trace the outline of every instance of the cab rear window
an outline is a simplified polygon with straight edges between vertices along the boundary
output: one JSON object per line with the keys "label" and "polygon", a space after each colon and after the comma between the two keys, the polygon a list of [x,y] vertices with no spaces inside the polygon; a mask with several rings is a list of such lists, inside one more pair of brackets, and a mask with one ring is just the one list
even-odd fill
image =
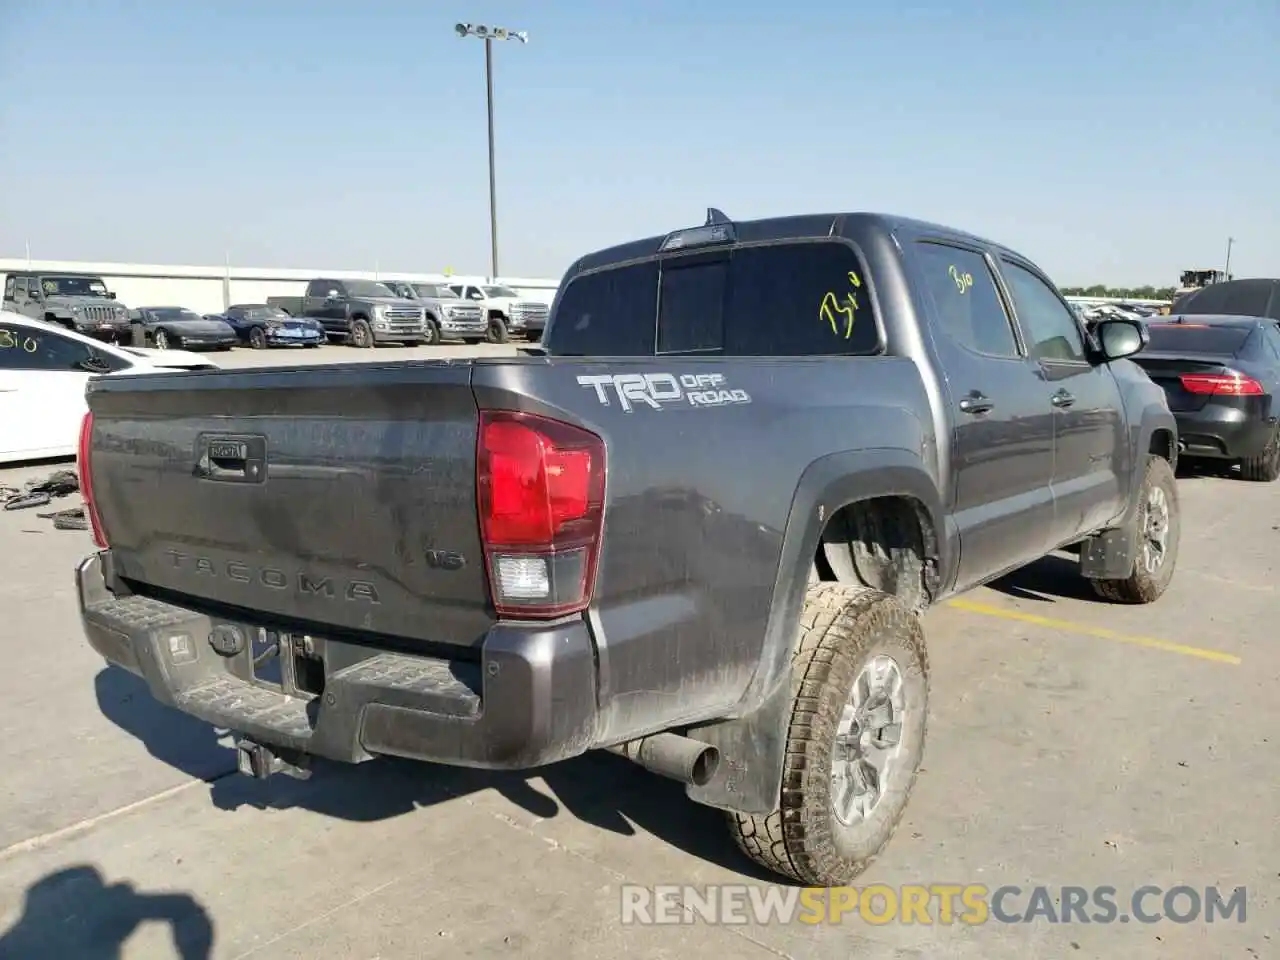
{"label": "cab rear window", "polygon": [[880,336],[865,275],[856,252],[846,243],[826,239],[684,252],[655,260],[607,268],[575,277],[564,289],[547,335],[546,349],[554,355],[610,356],[699,355],[772,356],[868,355],[880,351]]}
{"label": "cab rear window", "polygon": [[1147,325],[1150,335],[1149,352],[1156,352],[1215,355],[1234,357],[1244,345],[1252,331],[1247,327],[1162,323],[1155,323]]}

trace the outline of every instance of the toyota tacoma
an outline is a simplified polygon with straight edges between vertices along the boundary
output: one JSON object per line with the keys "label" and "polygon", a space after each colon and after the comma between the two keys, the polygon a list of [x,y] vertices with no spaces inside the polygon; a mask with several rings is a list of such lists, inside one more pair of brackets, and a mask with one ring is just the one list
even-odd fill
{"label": "toyota tacoma", "polygon": [[761,865],[811,885],[845,884],[879,853],[903,814],[924,750],[930,677],[919,614],[940,601],[1076,543],[1081,573],[1105,600],[1148,604],[1164,593],[1176,568],[1180,523],[1173,469],[1178,437],[1162,391],[1130,360],[1148,336],[1139,322],[1108,319],[1088,334],[1045,274],[1013,250],[950,228],[878,214],[815,215],[737,222],[712,209],[705,224],[587,254],[567,270],[540,346],[520,356],[103,378],[91,383],[78,463],[96,550],[76,570],[84,627],[97,653],[144,678],[156,699],[236,735],[242,772],[308,776],[312,757],[356,763],[383,755],[482,768],[528,769],[603,748],[684,783],[692,800],[723,810],[740,847]]}

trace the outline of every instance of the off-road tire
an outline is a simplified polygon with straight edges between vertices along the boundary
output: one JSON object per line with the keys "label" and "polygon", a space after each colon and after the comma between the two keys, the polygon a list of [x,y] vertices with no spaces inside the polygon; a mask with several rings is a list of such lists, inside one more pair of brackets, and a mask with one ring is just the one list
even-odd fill
{"label": "off-road tire", "polygon": [[[929,665],[920,619],[895,597],[864,587],[830,582],[809,584],[792,665],[792,707],[787,729],[782,784],[777,808],[767,815],[728,814],[729,829],[740,849],[760,866],[804,884],[828,887],[845,885],[871,865],[890,840],[907,805],[923,755],[928,711]],[[852,828],[837,821],[831,797],[833,747],[841,715],[860,671],[874,656],[892,656],[902,674],[906,706],[899,777],[866,821]]]}
{"label": "off-road tire", "polygon": [[362,318],[355,318],[351,324],[351,329],[348,341],[351,346],[359,348],[368,349],[374,347],[374,337],[368,321]]}
{"label": "off-road tire", "polygon": [[254,327],[250,330],[249,337],[249,342],[252,349],[259,350],[267,349],[268,344],[265,332],[262,327]]}
{"label": "off-road tire", "polygon": [[505,322],[501,316],[492,316],[489,321],[485,337],[486,342],[493,344],[506,344],[509,340],[509,333]]}
{"label": "off-road tire", "polygon": [[[1112,602],[1131,604],[1149,604],[1158,599],[1166,590],[1171,580],[1176,566],[1181,528],[1177,485],[1173,469],[1168,461],[1158,455],[1149,455],[1147,461],[1143,482],[1138,494],[1139,501],[1133,522],[1136,527],[1137,543],[1132,571],[1128,577],[1120,579],[1094,579],[1090,581],[1097,596]],[[1168,543],[1164,559],[1159,568],[1152,574],[1141,563],[1141,552],[1145,537],[1150,492],[1154,486],[1162,487],[1169,508]]]}
{"label": "off-road tire", "polygon": [[1257,457],[1242,458],[1240,466],[1242,479],[1254,482],[1273,482],[1280,478],[1280,424],[1279,424],[1261,453]]}

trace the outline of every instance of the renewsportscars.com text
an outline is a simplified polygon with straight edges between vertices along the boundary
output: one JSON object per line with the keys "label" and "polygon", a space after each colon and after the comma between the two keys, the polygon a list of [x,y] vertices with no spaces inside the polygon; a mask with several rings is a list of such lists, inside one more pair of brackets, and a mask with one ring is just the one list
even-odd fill
{"label": "renewsportscars.com text", "polygon": [[1246,887],[1232,888],[1146,885],[1125,893],[1112,886],[999,886],[948,884],[822,888],[794,888],[740,884],[699,886],[660,885],[652,887],[625,885],[621,888],[621,922],[638,925],[823,923],[860,922],[871,924],[1034,924],[1193,923],[1246,922]]}

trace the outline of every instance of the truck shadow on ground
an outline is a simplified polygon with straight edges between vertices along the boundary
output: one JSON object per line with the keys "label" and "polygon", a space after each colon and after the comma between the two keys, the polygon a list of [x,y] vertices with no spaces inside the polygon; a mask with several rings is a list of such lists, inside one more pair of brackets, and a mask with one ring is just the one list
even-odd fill
{"label": "truck shadow on ground", "polygon": [[744,857],[730,838],[721,813],[689,801],[681,784],[650,774],[622,758],[598,752],[547,767],[516,773],[501,773],[389,759],[352,766],[317,762],[312,779],[300,782],[280,775],[260,782],[235,774],[236,762],[230,736],[153,700],[144,682],[126,671],[109,666],[94,678],[99,707],[106,718],[144,744],[153,757],[194,778],[208,782],[213,805],[221,810],[302,808],[329,817],[356,822],[376,822],[492,789],[533,818],[550,820],[565,812],[592,827],[630,838],[647,833],[697,858],[749,877],[779,882]]}
{"label": "truck shadow on ground", "polygon": [[143,680],[123,669],[112,666],[100,671],[94,678],[95,693],[99,709],[107,719],[142,743],[153,757],[193,778],[210,781],[224,775],[236,766],[232,740],[230,735],[156,701]]}
{"label": "truck shadow on ground", "polygon": [[84,863],[53,872],[31,885],[25,893],[22,915],[9,930],[0,932],[0,957],[11,960],[120,960],[125,943],[143,923],[160,922],[168,925],[176,956],[186,960],[208,960],[212,955],[214,924],[205,908],[188,893],[171,891],[140,892],[127,882],[106,884],[98,868]]}
{"label": "truck shadow on ground", "polygon": [[1088,581],[1080,574],[1078,557],[1073,554],[1060,554],[1054,553],[1045,557],[987,584],[988,588],[1017,599],[1027,599],[1050,603],[1060,600],[1082,600],[1090,602],[1103,602],[1093,590]]}

